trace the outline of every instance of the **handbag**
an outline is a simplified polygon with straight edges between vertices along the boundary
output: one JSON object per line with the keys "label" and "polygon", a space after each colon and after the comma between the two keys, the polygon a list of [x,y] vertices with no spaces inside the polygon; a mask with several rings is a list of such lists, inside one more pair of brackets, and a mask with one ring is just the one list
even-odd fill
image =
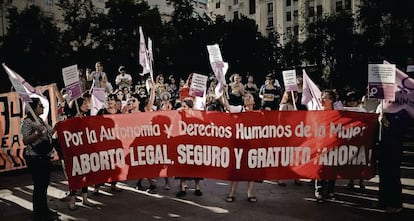
{"label": "handbag", "polygon": [[[37,144],[32,146],[33,151],[40,155],[46,155],[50,153],[53,149],[52,141],[52,137],[48,130],[47,133],[47,139],[43,139]],[[46,128],[48,128],[47,127],[43,121],[40,121],[42,125]]]}
{"label": "handbag", "polygon": [[32,147],[33,151],[40,155],[46,155],[52,151],[53,149],[53,147],[48,138],[47,140],[43,140],[39,143],[35,145],[32,145]]}

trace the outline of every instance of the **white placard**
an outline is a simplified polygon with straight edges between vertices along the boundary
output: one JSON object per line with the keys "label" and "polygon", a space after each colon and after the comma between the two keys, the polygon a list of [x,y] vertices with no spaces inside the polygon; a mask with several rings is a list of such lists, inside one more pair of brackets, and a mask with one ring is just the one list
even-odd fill
{"label": "white placard", "polygon": [[396,68],[394,64],[369,64],[368,67],[368,82],[371,83],[378,83],[395,84],[395,78]]}
{"label": "white placard", "polygon": [[78,66],[76,65],[72,65],[67,67],[66,67],[62,69],[63,79],[65,86],[67,86],[76,82],[79,82],[79,77]]}
{"label": "white placard", "polygon": [[202,97],[204,96],[206,90],[208,77],[204,75],[196,74],[198,73],[193,73],[192,80],[189,91],[189,95],[191,96]]}
{"label": "white placard", "polygon": [[215,45],[207,45],[207,51],[208,49],[210,63],[212,64],[216,62],[221,62],[223,61],[219,46],[218,44],[213,44]]}
{"label": "white placard", "polygon": [[297,91],[298,89],[297,81],[296,76],[296,71],[294,70],[287,70],[282,72],[285,89],[287,91]]}
{"label": "white placard", "polygon": [[396,72],[396,68],[394,64],[368,64],[368,83],[369,97],[371,98],[386,99],[384,100],[395,101],[395,92]]}

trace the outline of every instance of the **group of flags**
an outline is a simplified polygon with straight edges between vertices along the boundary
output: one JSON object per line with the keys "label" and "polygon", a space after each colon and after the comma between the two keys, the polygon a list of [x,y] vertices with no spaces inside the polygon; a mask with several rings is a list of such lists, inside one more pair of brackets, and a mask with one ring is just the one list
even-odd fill
{"label": "group of flags", "polygon": [[[396,97],[395,101],[382,100],[383,112],[394,113],[405,109],[413,119],[414,117],[414,98],[413,94],[414,86],[414,79],[410,78],[407,74],[397,68],[396,71],[396,80],[395,89]],[[14,87],[19,94],[24,103],[31,102],[30,98],[38,97],[45,108],[44,113],[41,117],[44,121],[47,118],[49,110],[49,103],[46,97],[41,92],[36,90],[18,74],[3,63],[3,67],[8,75]],[[322,108],[321,100],[322,92],[307,74],[305,70],[303,70],[303,75],[302,98],[301,103],[307,106],[309,110],[321,110]],[[221,54],[218,45],[207,46],[210,56],[210,62],[213,70],[219,80],[216,90],[216,94],[217,96],[222,94],[222,84],[225,84],[225,75],[228,69],[228,64],[222,60]],[[139,63],[143,68],[143,74],[151,73],[150,74],[151,79],[153,79],[153,69],[152,65],[153,61],[152,40],[148,37],[148,49],[147,49],[143,32],[142,27],[139,27],[140,40],[139,49]],[[96,114],[97,110],[105,106],[104,91],[94,89],[92,93],[92,115]]]}
{"label": "group of flags", "polygon": [[[394,87],[395,97],[394,101],[385,100],[381,101],[382,103],[382,111],[386,113],[395,113],[404,110],[406,110],[414,120],[414,79],[410,77],[405,73],[397,68],[396,69],[396,82]],[[322,106],[321,101],[321,91],[317,86],[309,77],[303,69],[303,81],[302,98],[301,103],[307,106],[309,110],[321,110]],[[384,63],[389,63],[385,60]]]}

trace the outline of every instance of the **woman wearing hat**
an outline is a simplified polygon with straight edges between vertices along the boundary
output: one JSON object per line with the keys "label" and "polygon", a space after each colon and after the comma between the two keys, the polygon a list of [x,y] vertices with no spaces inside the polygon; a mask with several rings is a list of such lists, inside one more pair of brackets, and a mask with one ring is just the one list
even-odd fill
{"label": "woman wearing hat", "polygon": [[34,216],[35,220],[54,220],[58,213],[50,210],[47,203],[47,190],[50,183],[51,169],[52,168],[51,159],[53,157],[52,136],[54,129],[40,118],[44,108],[39,98],[32,98],[32,102],[29,104],[35,115],[28,114],[24,119],[21,126],[21,133],[23,137],[23,142],[26,146],[24,153],[24,155],[28,168],[32,175],[32,179],[34,187],[32,199]]}

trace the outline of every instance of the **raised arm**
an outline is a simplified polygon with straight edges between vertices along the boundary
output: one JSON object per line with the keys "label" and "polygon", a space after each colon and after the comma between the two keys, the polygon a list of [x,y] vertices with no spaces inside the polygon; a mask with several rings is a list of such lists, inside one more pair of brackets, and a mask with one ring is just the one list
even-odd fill
{"label": "raised arm", "polygon": [[153,81],[152,80],[148,80],[149,85],[150,89],[150,95],[147,105],[145,107],[145,111],[148,112],[152,111],[152,108],[154,104],[155,100],[155,85]]}

